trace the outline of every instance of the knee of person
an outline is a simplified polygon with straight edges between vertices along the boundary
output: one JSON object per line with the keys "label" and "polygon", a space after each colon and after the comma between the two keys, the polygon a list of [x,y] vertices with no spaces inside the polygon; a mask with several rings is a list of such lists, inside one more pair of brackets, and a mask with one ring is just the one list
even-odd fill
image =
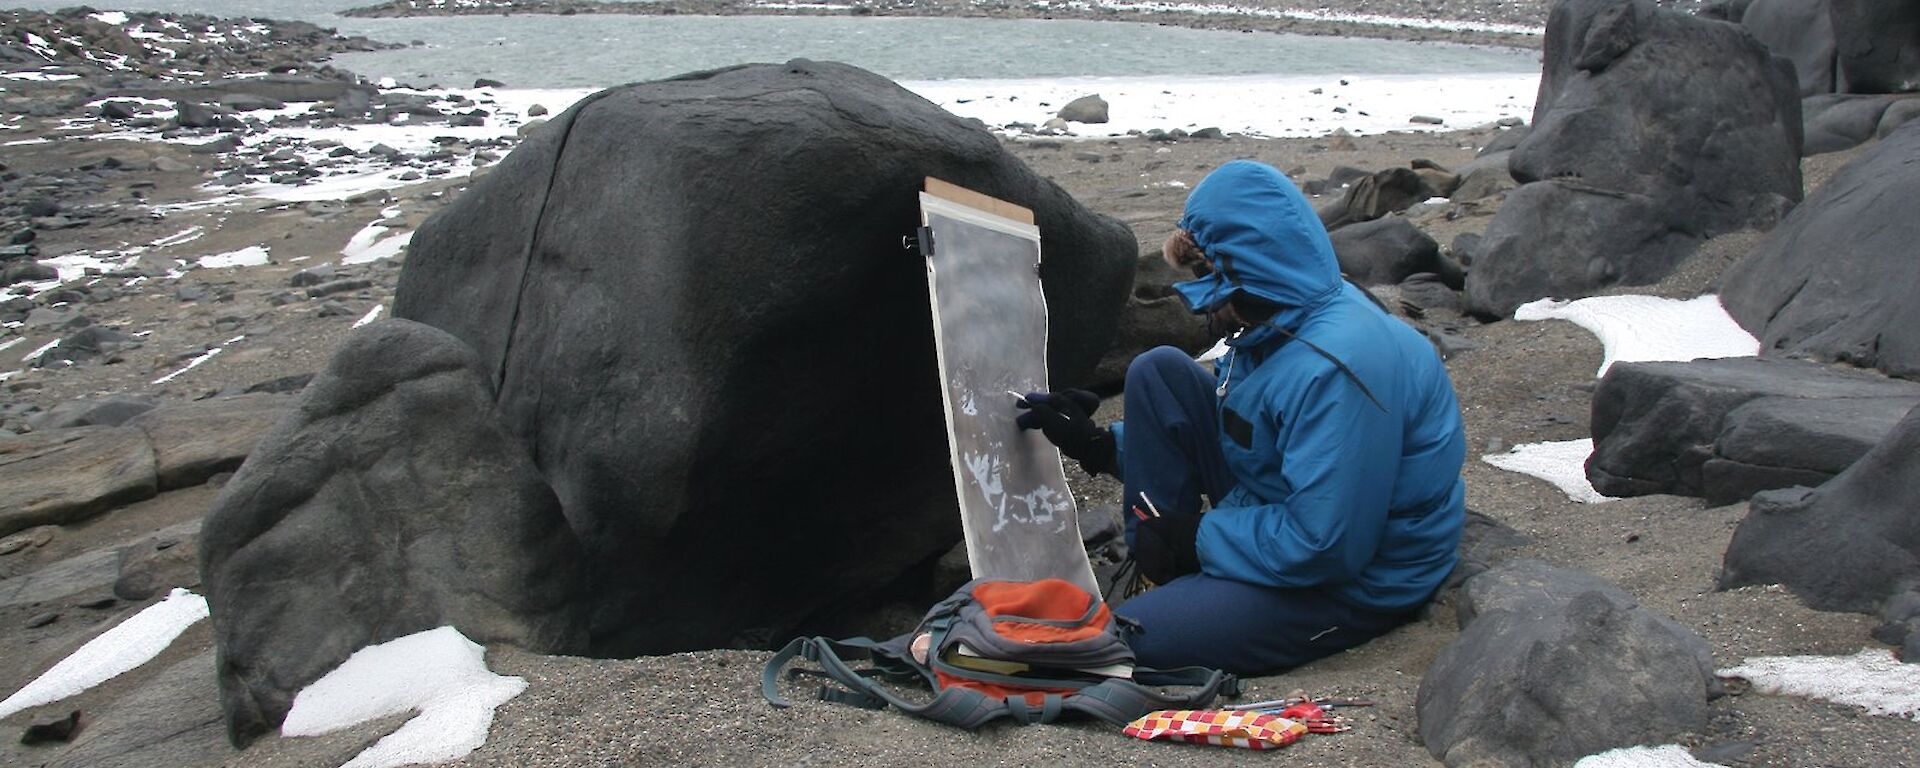
{"label": "knee of person", "polygon": [[1137,381],[1164,378],[1166,372],[1174,366],[1193,365],[1192,357],[1182,350],[1173,346],[1160,346],[1137,355],[1130,363],[1127,374],[1127,382],[1129,386]]}

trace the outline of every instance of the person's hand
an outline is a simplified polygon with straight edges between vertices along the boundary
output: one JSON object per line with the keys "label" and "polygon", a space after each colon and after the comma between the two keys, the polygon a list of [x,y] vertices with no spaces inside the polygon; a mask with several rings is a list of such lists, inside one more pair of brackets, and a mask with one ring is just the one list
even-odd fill
{"label": "person's hand", "polygon": [[1176,578],[1200,571],[1197,549],[1197,532],[1202,516],[1196,515],[1150,516],[1136,521],[1132,555],[1140,574],[1155,584],[1165,584]]}
{"label": "person's hand", "polygon": [[1016,418],[1016,424],[1023,429],[1037,429],[1067,457],[1078,460],[1089,474],[1114,474],[1115,446],[1111,431],[1095,425],[1091,417],[1100,404],[1099,397],[1088,390],[1071,389],[1061,392],[1027,393],[1015,406],[1026,411]]}

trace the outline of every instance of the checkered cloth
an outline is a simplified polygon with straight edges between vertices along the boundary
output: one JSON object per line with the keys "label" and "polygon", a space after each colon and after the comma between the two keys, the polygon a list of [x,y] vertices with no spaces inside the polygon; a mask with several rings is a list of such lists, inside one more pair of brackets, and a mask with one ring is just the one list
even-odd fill
{"label": "checkered cloth", "polygon": [[1270,713],[1224,710],[1159,710],[1147,714],[1123,727],[1123,733],[1147,740],[1160,739],[1190,743],[1229,746],[1258,750],[1275,749],[1295,742],[1308,732],[1307,727],[1301,723]]}

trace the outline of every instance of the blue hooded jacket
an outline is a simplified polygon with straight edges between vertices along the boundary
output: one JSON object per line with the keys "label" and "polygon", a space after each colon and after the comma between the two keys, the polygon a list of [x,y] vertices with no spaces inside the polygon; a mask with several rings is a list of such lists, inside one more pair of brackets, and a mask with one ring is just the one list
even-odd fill
{"label": "blue hooded jacket", "polygon": [[1236,160],[1220,167],[1193,189],[1180,222],[1215,268],[1212,276],[1175,285],[1196,313],[1216,309],[1238,290],[1282,305],[1273,318],[1230,339],[1228,355],[1216,363],[1221,385],[1222,446],[1236,485],[1203,516],[1198,535],[1199,560],[1208,575],[1277,587],[1324,589],[1350,605],[1386,611],[1410,608],[1427,599],[1453,568],[1464,519],[1464,426],[1450,378],[1433,346],[1413,328],[1390,316],[1342,278],[1326,230],[1306,199],[1290,180],[1268,165]]}

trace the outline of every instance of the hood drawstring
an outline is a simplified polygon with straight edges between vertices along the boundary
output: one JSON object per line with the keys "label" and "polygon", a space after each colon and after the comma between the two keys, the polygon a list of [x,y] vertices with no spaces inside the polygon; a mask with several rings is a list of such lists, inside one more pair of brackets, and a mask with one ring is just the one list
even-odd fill
{"label": "hood drawstring", "polygon": [[1231,341],[1238,339],[1245,329],[1243,328],[1234,332],[1228,340],[1227,369],[1215,391],[1217,397],[1222,398],[1226,396],[1234,364],[1238,351],[1231,346]]}

